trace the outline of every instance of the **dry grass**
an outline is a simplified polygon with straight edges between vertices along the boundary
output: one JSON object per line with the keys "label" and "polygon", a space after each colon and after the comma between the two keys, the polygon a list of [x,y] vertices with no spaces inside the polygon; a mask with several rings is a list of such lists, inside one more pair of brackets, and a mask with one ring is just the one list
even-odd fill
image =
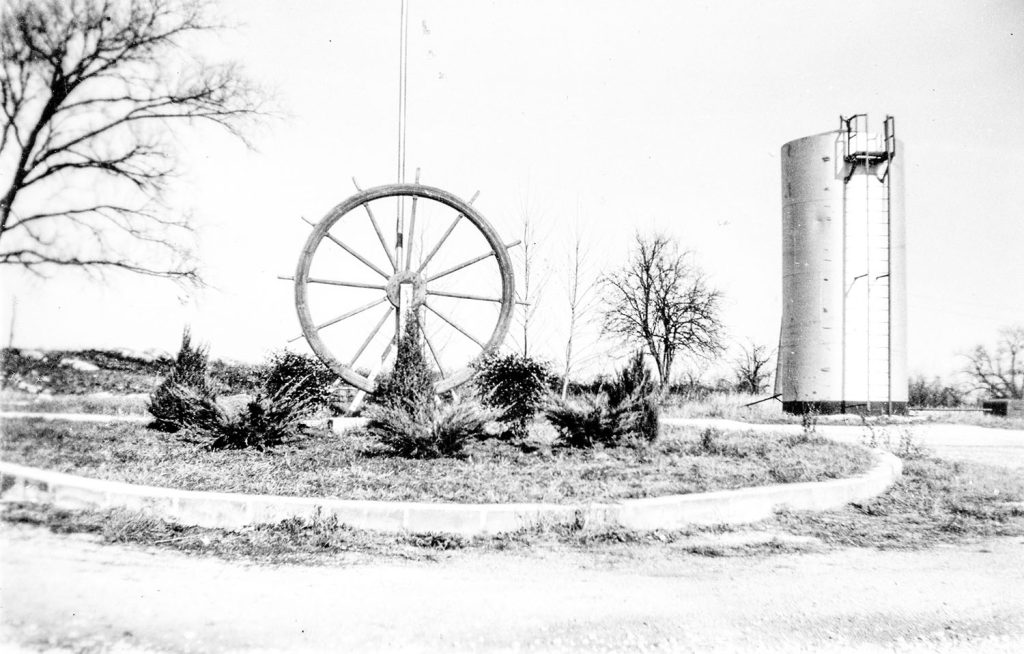
{"label": "dry grass", "polygon": [[[327,564],[351,561],[353,557],[380,556],[432,560],[449,552],[469,549],[531,551],[547,548],[566,548],[600,554],[632,556],[644,551],[655,555],[743,556],[818,550],[822,548],[865,547],[888,549],[919,549],[945,543],[971,542],[981,538],[1024,535],[1024,483],[1015,472],[1002,468],[936,459],[907,448],[904,475],[889,491],[867,502],[824,513],[785,513],[757,524],[649,531],[644,532],[580,524],[542,525],[508,534],[471,538],[441,534],[387,534],[355,530],[332,518],[295,519],[232,530],[185,527],[126,510],[94,511],[64,511],[40,505],[6,504],[0,511],[0,518],[6,522],[42,526],[58,533],[90,533],[103,542],[139,544],[226,558],[282,563]],[[703,452],[711,459],[714,451],[744,461],[785,445],[780,441],[752,441],[741,435],[712,432],[675,438],[675,447]],[[810,537],[811,541],[793,541],[780,532]],[[812,450],[794,450],[794,457],[805,460]],[[765,532],[763,539],[746,538],[753,531]],[[801,444],[798,439],[785,447],[792,449]]]}
{"label": "dry grass", "polygon": [[912,416],[915,421],[927,423],[952,424],[962,424],[990,428],[1024,430],[1024,418],[995,416],[983,411],[962,411],[922,410],[920,411],[912,411]]}
{"label": "dry grass", "polygon": [[869,501],[850,505],[840,510],[821,513],[788,513],[779,516],[768,525],[782,528],[791,533],[816,537],[831,545],[869,547],[888,549],[911,549],[987,537],[1024,535],[1024,482],[1014,470],[988,465],[943,460],[926,455],[904,460],[904,474],[889,491]]}
{"label": "dry grass", "polygon": [[114,415],[148,415],[146,409],[149,399],[149,393],[141,393],[126,395],[116,395],[104,393],[81,395],[39,395],[7,390],[0,391],[0,410],[39,413],[80,413]]}
{"label": "dry grass", "polygon": [[800,417],[782,413],[781,402],[774,400],[769,400],[747,407],[749,403],[764,399],[764,395],[757,396],[743,393],[711,393],[705,397],[697,399],[688,399],[678,395],[670,395],[662,405],[663,417],[682,418],[720,418],[760,424],[799,423]]}
{"label": "dry grass", "polygon": [[[888,549],[915,549],[992,537],[1024,535],[1024,482],[1011,471],[990,466],[956,463],[925,457],[908,461],[903,478],[887,492],[868,502],[825,513],[784,513],[771,520],[751,525],[713,526],[674,530],[637,531],[580,524],[542,525],[503,535],[471,537],[441,534],[391,534],[354,530],[332,518],[293,519],[232,530],[180,526],[132,511],[66,511],[32,504],[9,504],[0,509],[0,518],[6,522],[42,526],[58,533],[91,533],[103,542],[139,544],[225,558],[282,563],[323,564],[351,561],[353,556],[380,556],[433,560],[447,552],[463,550],[508,550],[529,552],[551,547],[603,554],[632,556],[644,551],[658,555],[743,556],[812,551],[828,548],[861,547]],[[725,447],[746,447],[727,435],[721,444]],[[794,542],[779,531],[813,539]],[[757,531],[767,532],[764,538],[747,538]]]}
{"label": "dry grass", "polygon": [[710,449],[696,431],[667,427],[661,441],[647,447],[587,450],[543,449],[528,453],[508,443],[494,440],[471,442],[464,459],[409,460],[381,455],[378,445],[363,436],[315,431],[295,443],[268,451],[210,451],[190,445],[173,436],[132,425],[91,425],[21,419],[5,422],[1,456],[7,461],[81,475],[143,484],[199,490],[389,500],[469,502],[558,502],[601,501],[735,488],[775,483],[811,481],[856,475],[870,467],[871,455],[866,449],[820,439],[754,434],[713,434],[714,449]]}

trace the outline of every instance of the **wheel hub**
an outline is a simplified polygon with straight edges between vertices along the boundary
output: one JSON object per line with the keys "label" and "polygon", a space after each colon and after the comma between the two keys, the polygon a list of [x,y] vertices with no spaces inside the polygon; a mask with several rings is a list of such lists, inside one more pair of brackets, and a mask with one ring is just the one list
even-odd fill
{"label": "wheel hub", "polygon": [[391,276],[386,285],[385,289],[388,301],[395,307],[401,309],[402,287],[408,284],[411,288],[410,298],[412,306],[405,308],[409,310],[413,310],[422,305],[426,298],[427,290],[425,277],[413,271],[400,271]]}

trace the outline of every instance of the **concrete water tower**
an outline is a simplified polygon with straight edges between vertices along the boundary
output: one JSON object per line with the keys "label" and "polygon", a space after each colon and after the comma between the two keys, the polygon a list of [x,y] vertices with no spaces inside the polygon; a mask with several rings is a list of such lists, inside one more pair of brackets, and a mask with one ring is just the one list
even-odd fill
{"label": "concrete water tower", "polygon": [[871,131],[865,113],[841,118],[837,130],[793,140],[782,146],[783,307],[775,393],[782,399],[784,411],[791,413],[906,413],[908,391],[906,364],[906,273],[903,163],[905,156],[902,143],[896,139],[894,118],[886,116],[881,133]]}

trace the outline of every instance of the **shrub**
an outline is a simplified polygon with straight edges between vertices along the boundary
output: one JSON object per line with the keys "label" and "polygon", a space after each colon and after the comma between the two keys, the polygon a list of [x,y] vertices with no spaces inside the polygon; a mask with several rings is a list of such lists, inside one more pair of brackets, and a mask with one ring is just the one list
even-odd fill
{"label": "shrub", "polygon": [[183,333],[182,342],[170,373],[151,395],[148,411],[156,418],[149,426],[160,431],[173,432],[177,431],[186,423],[194,419],[197,412],[201,413],[203,405],[214,402],[214,394],[208,373],[208,351],[204,346],[192,347],[190,330],[186,328]]}
{"label": "shrub", "polygon": [[546,418],[559,433],[559,441],[563,446],[577,448],[588,448],[598,444],[609,445],[615,441],[615,422],[609,410],[607,396],[602,394],[589,394],[566,400],[555,400],[545,411]]}
{"label": "shrub", "polygon": [[223,408],[218,404],[214,395],[182,384],[165,384],[161,385],[161,400],[165,406],[175,406],[175,416],[171,419],[164,419],[164,424],[150,423],[150,428],[162,431],[175,432],[186,430],[193,434],[216,429],[223,419]]}
{"label": "shrub", "polygon": [[[302,376],[287,380],[283,373],[264,379],[252,400],[237,414],[231,414],[219,404],[210,379],[208,354],[206,347],[192,347],[190,331],[186,329],[183,335],[181,348],[169,375],[152,395],[148,409],[156,419],[149,427],[160,430],[181,433],[184,438],[198,442],[211,449],[268,448],[285,442],[299,435],[303,419],[317,408],[317,397],[311,394],[309,378]],[[271,372],[278,368],[272,365]]]}
{"label": "shrub", "polygon": [[553,401],[546,411],[546,416],[559,433],[561,444],[570,447],[591,447],[596,444],[617,445],[638,441],[652,443],[659,434],[659,408],[657,388],[653,382],[647,369],[641,352],[637,352],[615,378],[608,382],[601,393],[569,401]]}
{"label": "shrub", "polygon": [[548,394],[551,377],[547,364],[527,356],[514,353],[505,354],[487,353],[475,363],[476,372],[475,381],[482,404],[501,410],[501,419],[507,426],[507,434],[521,438],[526,435],[530,423],[541,408]]}
{"label": "shrub", "polygon": [[936,377],[930,380],[921,375],[910,378],[908,403],[913,407],[932,408],[955,408],[964,405],[964,392],[952,385],[944,384],[940,378]]}
{"label": "shrub", "polygon": [[288,385],[284,385],[273,392],[267,389],[260,393],[236,416],[229,417],[222,410],[218,424],[206,432],[210,439],[206,446],[211,449],[239,449],[250,448],[262,450],[288,442],[300,436],[303,425],[302,420],[316,408],[316,400],[308,395],[301,385],[301,380]]}
{"label": "shrub", "polygon": [[186,410],[178,424],[182,437],[201,444],[208,449],[241,449],[250,448],[262,450],[287,442],[299,436],[303,427],[302,420],[311,413],[313,401],[297,390],[295,385],[285,387],[272,394],[262,391],[237,414],[231,414],[210,395],[201,395],[186,387],[177,385],[169,387],[168,391]]}
{"label": "shrub", "polygon": [[310,408],[314,410],[331,407],[338,399],[339,377],[316,357],[288,351],[281,351],[272,355],[263,375],[262,385],[267,394],[273,395],[294,384],[293,394],[310,399]]}
{"label": "shrub", "polygon": [[435,375],[430,368],[424,353],[420,335],[418,322],[414,319],[408,319],[406,323],[405,333],[400,338],[395,362],[392,368],[378,378],[374,391],[367,399],[367,406],[387,407],[405,410],[412,413],[423,407],[433,406],[436,401],[434,390]]}
{"label": "shrub", "polygon": [[626,367],[608,384],[607,391],[609,406],[614,408],[617,415],[617,428],[620,434],[629,433],[647,442],[652,442],[657,438],[659,431],[659,414],[658,389],[651,377],[650,372],[645,364],[642,352],[637,351],[630,359]]}
{"label": "shrub", "polygon": [[410,411],[402,408],[375,406],[367,409],[368,422],[364,428],[366,433],[374,437],[393,455],[408,458],[424,459],[461,456],[466,444],[473,439],[481,437],[485,432],[485,425],[495,417],[494,412],[473,401],[464,401],[436,406],[424,407],[416,411]]}
{"label": "shrub", "polygon": [[485,424],[495,419],[495,413],[474,402],[440,403],[434,393],[435,376],[429,367],[424,353],[416,320],[410,319],[399,345],[393,368],[379,378],[374,392],[367,400],[365,433],[375,438],[393,455],[409,458],[432,458],[461,455],[465,445],[470,439],[485,436]]}

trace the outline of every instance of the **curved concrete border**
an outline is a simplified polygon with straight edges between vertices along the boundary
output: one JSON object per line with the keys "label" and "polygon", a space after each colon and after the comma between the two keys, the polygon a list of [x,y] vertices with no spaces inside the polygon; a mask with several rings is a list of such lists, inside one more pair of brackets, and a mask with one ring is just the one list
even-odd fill
{"label": "curved concrete border", "polygon": [[394,532],[437,532],[470,535],[504,533],[543,523],[581,522],[591,525],[619,526],[643,530],[680,528],[689,525],[732,524],[752,522],[769,517],[778,510],[826,510],[879,495],[902,474],[901,460],[886,452],[876,451],[876,464],[870,471],[857,477],[819,482],[790,484],[622,501],[610,504],[561,505],[553,504],[471,504],[368,501],[194,491],[138,485],[90,478],[0,462],[0,500],[42,502],[66,509],[105,509],[118,507],[138,510],[185,525],[234,529],[253,524],[277,522],[292,517],[336,516],[339,521],[355,528]]}

